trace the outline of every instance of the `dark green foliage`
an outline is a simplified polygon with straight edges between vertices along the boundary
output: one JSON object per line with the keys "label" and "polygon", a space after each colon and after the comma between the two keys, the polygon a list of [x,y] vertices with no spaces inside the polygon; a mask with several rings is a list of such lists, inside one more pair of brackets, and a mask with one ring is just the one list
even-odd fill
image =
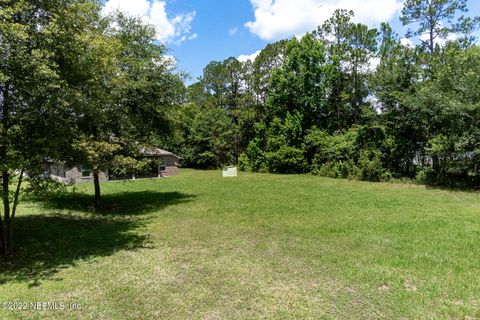
{"label": "dark green foliage", "polygon": [[316,129],[310,131],[306,138],[306,149],[315,154],[313,158],[311,167],[313,173],[325,176],[337,178],[352,178],[373,181],[382,181],[389,180],[391,176],[384,166],[388,153],[388,149],[391,143],[382,127],[372,127],[365,126],[350,129],[347,133],[338,133],[330,135],[323,131]]}
{"label": "dark green foliage", "polygon": [[306,164],[305,159],[303,155],[303,150],[292,147],[286,146],[282,146],[278,151],[270,152],[266,153],[266,161],[269,172],[276,173],[303,173],[306,168]]}
{"label": "dark green foliage", "polygon": [[45,178],[38,176],[28,179],[28,184],[25,190],[26,194],[32,195],[37,198],[44,200],[51,198],[52,196],[56,196],[63,193],[67,191],[66,185],[63,183],[50,178]]}
{"label": "dark green foliage", "polygon": [[377,149],[365,149],[361,151],[359,160],[358,161],[358,166],[361,172],[361,179],[371,181],[378,181],[389,180],[390,176],[383,168],[382,159],[382,153]]}
{"label": "dark green foliage", "polygon": [[256,95],[260,107],[264,106],[267,98],[270,92],[270,86],[272,71],[273,70],[282,66],[284,62],[286,46],[290,42],[287,40],[283,40],[272,44],[268,44],[260,53],[253,63],[253,89]]}
{"label": "dark green foliage", "polygon": [[247,148],[246,152],[245,150],[243,161],[247,161],[247,163],[244,163],[244,167],[248,167],[251,171],[256,172],[260,172],[267,171],[266,164],[266,152],[262,151],[261,141],[258,139],[254,139],[256,140],[251,141]]}
{"label": "dark green foliage", "polygon": [[292,39],[287,45],[285,51],[285,60],[282,66],[273,71],[270,81],[270,92],[266,101],[267,111],[267,116],[271,119],[275,117],[284,118],[289,114],[296,112],[303,115],[303,119],[302,127],[308,127],[325,119],[326,91],[328,87],[326,83],[327,78],[326,75],[329,71],[325,62],[326,58],[325,45],[321,42],[317,41],[312,35],[308,34],[300,40]]}
{"label": "dark green foliage", "polygon": [[[139,144],[156,141],[170,132],[168,110],[182,101],[183,85],[181,77],[174,73],[171,64],[164,58],[165,48],[157,43],[154,28],[140,19],[127,17],[122,14],[107,16],[102,15],[102,2],[95,0],[64,0],[38,1],[17,0],[13,1],[1,1],[0,8],[0,177],[2,188],[2,217],[0,221],[0,252],[8,256],[12,248],[12,227],[18,203],[24,172],[32,176],[47,158],[74,164],[85,163],[92,169],[96,192],[95,205],[100,203],[99,171],[107,171],[117,155],[135,155],[138,151]],[[37,184],[47,192],[53,184],[47,180],[41,182],[32,180],[31,188]],[[12,188],[15,178],[17,184]]]}
{"label": "dark green foliage", "polygon": [[[316,30],[299,39],[294,38],[268,45],[255,60],[241,63],[232,57],[222,62],[212,62],[205,68],[203,76],[188,89],[189,115],[180,109],[176,117],[182,119],[177,126],[180,138],[174,144],[178,153],[184,157],[186,165],[197,167],[217,167],[223,163],[237,162],[241,170],[260,172],[291,173],[308,172],[338,178],[352,178],[373,181],[385,181],[395,178],[417,179],[434,184],[480,186],[480,77],[480,60],[479,47],[472,44],[472,32],[477,26],[478,18],[466,18],[458,14],[466,11],[466,0],[408,0],[402,13],[402,21],[406,24],[417,23],[408,36],[419,36],[427,31],[429,39],[420,45],[405,46],[389,25],[383,22],[379,30],[354,22],[354,12],[339,9]],[[459,40],[447,42],[444,46],[434,44],[441,38],[445,38],[449,32],[456,32]],[[215,121],[207,120],[215,113],[211,110],[219,110]]]}
{"label": "dark green foliage", "polygon": [[223,110],[213,108],[208,110],[203,110],[197,114],[192,123],[192,141],[194,142],[193,155],[196,159],[196,163],[201,167],[218,167],[231,164],[234,160],[233,156],[234,148],[234,140],[233,133],[231,129],[232,125],[231,120]]}
{"label": "dark green foliage", "polygon": [[341,160],[336,162],[330,162],[320,165],[318,169],[314,169],[313,173],[323,176],[333,178],[346,178],[353,179],[359,176],[360,174],[359,170],[352,161],[345,161]]}
{"label": "dark green foliage", "polygon": [[250,164],[250,161],[248,157],[245,153],[243,153],[239,156],[238,163],[238,169],[241,171],[247,172],[252,171]]}
{"label": "dark green foliage", "polygon": [[78,106],[80,100],[74,87],[79,82],[86,86],[102,72],[98,70],[94,75],[81,72],[83,66],[90,64],[105,67],[103,53],[108,52],[109,48],[102,50],[84,50],[88,41],[92,41],[90,49],[101,43],[92,40],[98,35],[90,27],[94,25],[100,29],[104,22],[100,17],[100,4],[95,1],[75,1],[71,0],[33,1],[15,0],[17,1],[2,1],[0,5],[0,179],[2,187],[2,205],[0,223],[0,253],[8,256],[12,253],[13,243],[12,233],[16,211],[21,190],[22,174],[17,177],[18,172],[30,171],[41,164],[45,157],[57,158],[72,142],[74,129],[79,118],[85,115]]}
{"label": "dark green foliage", "polygon": [[308,139],[313,147],[317,149],[317,153],[314,155],[312,163],[312,172],[324,176],[338,178],[354,178],[359,176],[359,172],[355,163],[358,158],[358,152],[356,142],[358,134],[357,129],[353,129],[345,133],[337,133],[333,135],[329,135],[315,130],[310,132]]}
{"label": "dark green foliage", "polygon": [[227,111],[214,107],[206,107],[200,108],[192,104],[188,104],[178,109],[178,118],[176,119],[178,128],[171,146],[176,152],[182,156],[182,161],[185,166],[201,168],[216,168],[234,163],[234,147],[235,139],[232,120],[228,115]]}

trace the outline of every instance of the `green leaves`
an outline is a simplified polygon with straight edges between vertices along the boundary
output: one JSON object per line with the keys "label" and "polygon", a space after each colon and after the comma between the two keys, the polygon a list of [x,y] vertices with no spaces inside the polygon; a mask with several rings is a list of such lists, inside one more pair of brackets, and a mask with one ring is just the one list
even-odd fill
{"label": "green leaves", "polygon": [[79,161],[79,163],[86,164],[95,171],[107,170],[111,164],[115,156],[115,153],[122,149],[119,144],[104,141],[84,140],[85,141],[80,141],[73,144],[73,151],[78,154],[77,158]]}

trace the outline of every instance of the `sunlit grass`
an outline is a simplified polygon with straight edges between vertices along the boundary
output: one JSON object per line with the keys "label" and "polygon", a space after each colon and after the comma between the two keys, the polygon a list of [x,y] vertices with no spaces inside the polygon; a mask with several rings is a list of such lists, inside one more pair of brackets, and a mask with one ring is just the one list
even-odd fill
{"label": "sunlit grass", "polygon": [[[2,265],[0,292],[3,301],[31,302],[38,301],[65,302],[67,310],[47,311],[1,311],[0,316],[22,319],[48,318],[71,319],[226,319],[283,318],[294,319],[313,318],[351,319],[374,318],[452,318],[479,317],[480,283],[478,277],[480,266],[480,194],[427,189],[420,186],[396,184],[376,184],[352,181],[327,179],[308,175],[292,176],[261,174],[241,174],[238,178],[222,179],[220,171],[183,170],[180,176],[158,180],[106,183],[102,185],[105,197],[105,210],[96,214],[89,207],[90,197],[81,193],[53,199],[46,203],[24,202],[19,213],[15,235],[19,253],[11,263]],[[79,303],[81,310],[68,310],[69,303]],[[80,186],[90,195],[92,186]]]}

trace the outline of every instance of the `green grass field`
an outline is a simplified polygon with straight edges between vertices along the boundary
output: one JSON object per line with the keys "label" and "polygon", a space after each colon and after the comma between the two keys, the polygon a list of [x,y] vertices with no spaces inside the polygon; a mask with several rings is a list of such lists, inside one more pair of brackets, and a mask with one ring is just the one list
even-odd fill
{"label": "green grass field", "polygon": [[[480,193],[431,190],[421,186],[401,184],[380,184],[328,179],[308,175],[294,176],[243,173],[238,178],[222,179],[221,172],[183,170],[180,176],[164,179],[102,184],[106,209],[101,213],[94,213],[90,207],[92,186],[81,186],[79,192],[43,202],[24,201],[20,209],[15,231],[18,256],[8,264],[1,264],[0,301],[21,302],[62,302],[66,309],[37,311],[28,306],[27,310],[0,310],[1,319],[342,319],[474,319],[480,316]],[[79,310],[69,309],[75,303]]]}

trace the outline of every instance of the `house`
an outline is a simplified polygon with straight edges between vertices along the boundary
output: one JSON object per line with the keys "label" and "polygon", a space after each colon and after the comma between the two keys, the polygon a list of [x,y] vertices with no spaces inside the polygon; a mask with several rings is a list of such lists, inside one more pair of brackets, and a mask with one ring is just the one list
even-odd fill
{"label": "house", "polygon": [[[155,178],[173,176],[178,175],[179,169],[179,163],[180,157],[168,151],[157,148],[140,149],[141,157],[153,159],[151,167],[146,169],[141,172],[132,172],[125,175],[117,175],[107,172],[100,172],[99,177],[101,181],[109,181],[128,180],[146,178]],[[60,163],[50,160],[42,166],[43,175],[62,182],[74,184],[93,181],[93,173],[86,165],[76,165],[68,168],[64,163]]]}

